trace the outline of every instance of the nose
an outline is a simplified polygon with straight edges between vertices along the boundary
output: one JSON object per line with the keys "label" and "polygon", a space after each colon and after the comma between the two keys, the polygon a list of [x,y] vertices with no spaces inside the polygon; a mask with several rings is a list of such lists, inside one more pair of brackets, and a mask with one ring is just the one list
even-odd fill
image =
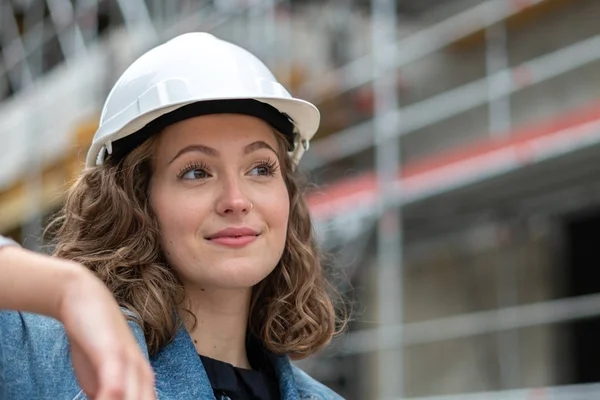
{"label": "nose", "polygon": [[252,204],[245,194],[241,182],[237,179],[233,178],[223,182],[222,190],[216,204],[216,211],[218,214],[223,216],[240,214],[241,215],[249,213],[252,208]]}

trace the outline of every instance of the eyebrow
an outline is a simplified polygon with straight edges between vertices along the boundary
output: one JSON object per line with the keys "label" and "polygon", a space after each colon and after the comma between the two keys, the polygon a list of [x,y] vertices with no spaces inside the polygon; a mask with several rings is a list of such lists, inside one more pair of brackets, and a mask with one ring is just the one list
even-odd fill
{"label": "eyebrow", "polygon": [[267,149],[273,152],[276,156],[280,156],[278,154],[270,145],[263,141],[256,141],[244,147],[244,155],[247,155],[251,153],[260,149]]}
{"label": "eyebrow", "polygon": [[[211,157],[218,157],[220,153],[214,148],[203,145],[195,144],[197,145],[190,145],[182,149],[170,160],[168,164],[170,164],[183,154],[194,151],[203,153]],[[270,150],[278,156],[278,154],[270,145],[263,141],[256,141],[249,144],[244,148],[244,155],[247,155],[251,153],[260,149],[266,149]]]}
{"label": "eyebrow", "polygon": [[170,164],[176,159],[180,156],[185,153],[194,151],[203,153],[211,157],[217,157],[220,153],[215,149],[204,145],[200,145],[196,144],[197,145],[190,145],[182,149],[170,160],[168,164]]}

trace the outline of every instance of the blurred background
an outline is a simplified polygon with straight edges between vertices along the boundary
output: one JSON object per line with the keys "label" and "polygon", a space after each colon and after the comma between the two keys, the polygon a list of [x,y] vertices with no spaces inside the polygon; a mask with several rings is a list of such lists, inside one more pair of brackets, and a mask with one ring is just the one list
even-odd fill
{"label": "blurred background", "polygon": [[308,198],[329,271],[342,278],[339,287],[354,303],[355,314],[348,333],[319,355],[298,364],[348,399],[600,399],[600,179],[600,0],[0,0],[0,232],[33,249],[41,249],[40,233],[48,217],[62,206],[67,188],[80,171],[96,127],[103,100],[120,73],[144,51],[182,32],[205,30],[249,49],[263,60],[294,95],[316,103],[322,112],[322,125],[300,167],[315,184]]}

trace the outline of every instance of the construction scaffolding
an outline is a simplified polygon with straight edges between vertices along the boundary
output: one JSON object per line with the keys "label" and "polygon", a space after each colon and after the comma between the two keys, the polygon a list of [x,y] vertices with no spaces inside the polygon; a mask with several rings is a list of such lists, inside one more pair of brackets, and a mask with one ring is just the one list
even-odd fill
{"label": "construction scaffolding", "polygon": [[[512,143],[510,136],[512,125],[510,96],[534,85],[540,84],[600,60],[598,36],[592,36],[511,67],[507,58],[505,20],[541,2],[487,1],[430,27],[425,28],[394,44],[382,40],[373,44],[372,55],[357,60],[303,87],[303,93],[324,100],[361,87],[371,80],[368,70],[370,64],[378,65],[377,54],[389,54],[394,61],[387,67],[393,71],[418,60],[482,29],[486,31],[486,76],[412,104],[390,110],[378,103],[376,87],[373,118],[326,137],[313,145],[304,163],[310,169],[324,169],[342,159],[354,156],[381,144],[379,132],[384,131],[389,135],[386,139],[403,136],[485,105],[488,110],[488,132],[492,143],[505,142],[479,154],[409,175],[390,157],[386,166],[396,165],[396,173],[377,167],[374,174],[351,179],[327,190],[323,200],[316,198],[313,211],[319,218],[321,238],[335,247],[340,241],[355,245],[356,240],[367,233],[381,214],[382,203],[399,209],[501,176],[515,173],[533,164],[596,147],[600,138],[600,122],[597,116],[557,131],[550,136],[535,137],[528,143]],[[599,316],[600,312],[595,295],[522,305],[518,305],[513,265],[507,265],[498,281],[498,310],[462,315],[406,324],[400,324],[349,333],[331,354],[384,353],[404,347],[493,333],[497,335],[497,347],[501,388],[517,387],[520,381],[519,340],[514,330],[525,327],[560,323]],[[595,398],[600,394],[596,385],[578,387],[474,394],[469,398]],[[400,308],[404,302],[397,300],[403,279],[389,279],[379,281],[378,302],[393,298]],[[390,248],[376,247],[380,269],[389,261]],[[326,80],[337,81],[338,92],[324,91]],[[391,175],[392,179],[385,182],[390,190],[381,191],[381,181]],[[468,398],[464,395],[441,397],[434,398]],[[402,271],[402,261],[396,260],[397,270]],[[378,229],[379,237],[390,232]],[[383,389],[384,398],[394,398]],[[505,229],[502,223],[497,226],[499,233]],[[402,399],[402,392],[398,390],[396,396]],[[383,130],[380,125],[395,128]],[[377,149],[374,158],[380,160]],[[396,253],[403,247],[397,244]]]}

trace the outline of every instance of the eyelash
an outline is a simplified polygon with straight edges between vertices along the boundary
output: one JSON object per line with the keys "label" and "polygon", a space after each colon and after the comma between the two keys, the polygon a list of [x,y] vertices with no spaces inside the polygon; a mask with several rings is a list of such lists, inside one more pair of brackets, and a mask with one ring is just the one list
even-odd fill
{"label": "eyelash", "polygon": [[273,176],[278,172],[279,168],[276,161],[270,158],[267,158],[267,159],[259,161],[255,163],[252,169],[260,167],[266,167],[269,171],[269,176]]}
{"label": "eyelash", "polygon": [[202,162],[193,162],[188,164],[180,170],[179,174],[177,175],[179,179],[182,179],[184,175],[188,173],[190,171],[198,169],[198,170],[202,170],[208,174],[210,173],[210,170],[206,163]]}
{"label": "eyelash", "polygon": [[[202,162],[193,162],[188,164],[182,168],[177,176],[180,179],[189,172],[196,169],[201,170],[210,175],[210,170],[206,163]],[[269,176],[274,176],[278,172],[279,168],[276,161],[268,157],[267,159],[259,161],[254,164],[252,168],[253,169],[261,167],[266,167],[269,172]]]}

